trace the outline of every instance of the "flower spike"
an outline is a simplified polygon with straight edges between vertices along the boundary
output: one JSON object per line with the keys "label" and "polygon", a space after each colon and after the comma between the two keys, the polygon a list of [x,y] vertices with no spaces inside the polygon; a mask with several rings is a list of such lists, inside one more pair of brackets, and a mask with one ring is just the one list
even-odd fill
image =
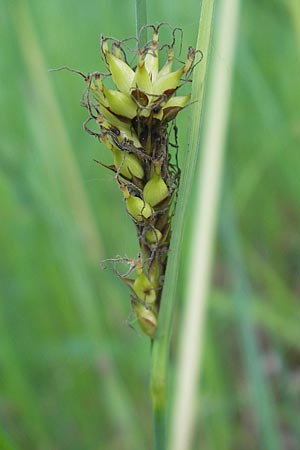
{"label": "flower spike", "polygon": [[[129,270],[124,276],[116,273],[131,290],[131,306],[141,330],[153,340],[155,335],[172,228],[172,219],[176,205],[177,191],[180,179],[180,171],[177,161],[178,141],[174,120],[179,112],[189,105],[190,94],[176,96],[179,90],[189,79],[195,66],[195,51],[192,47],[188,48],[186,60],[175,68],[176,28],[172,33],[172,42],[162,44],[160,40],[160,29],[167,24],[157,26],[149,25],[145,28],[152,28],[152,39],[136,51],[136,59],[130,66],[127,62],[133,59],[128,46],[128,39],[121,41],[111,38],[101,37],[101,51],[108,73],[93,73],[86,76],[79,72],[87,84],[87,90],[83,103],[89,114],[88,122],[94,122],[95,127],[86,129],[90,134],[99,138],[111,153],[113,160],[111,165],[99,164],[112,170],[122,193],[127,212],[131,218],[137,234],[140,250],[138,260],[128,260]],[[170,135],[174,131],[175,144],[169,145]],[[106,84],[108,76],[112,81],[111,85]],[[128,278],[129,273],[133,273],[132,278]]]}

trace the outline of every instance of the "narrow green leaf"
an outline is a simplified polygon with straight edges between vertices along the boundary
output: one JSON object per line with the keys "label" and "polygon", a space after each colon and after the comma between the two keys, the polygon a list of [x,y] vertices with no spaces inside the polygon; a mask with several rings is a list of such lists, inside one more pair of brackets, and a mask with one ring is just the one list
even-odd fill
{"label": "narrow green leaf", "polygon": [[[210,281],[218,206],[222,174],[227,125],[228,120],[235,45],[236,40],[239,12],[239,0],[227,0],[219,3],[218,22],[216,29],[215,50],[212,60],[212,66],[210,72],[210,87],[207,98],[205,120],[201,142],[201,157],[194,210],[194,219],[192,232],[190,236],[190,253],[188,265],[186,304],[181,322],[182,326],[180,339],[175,404],[172,424],[171,445],[172,450],[187,450],[191,448],[193,438],[199,375],[202,359],[207,300],[210,286]],[[199,136],[199,122],[194,132]]]}
{"label": "narrow green leaf", "polygon": [[[189,195],[194,177],[195,167],[195,163],[198,154],[199,130],[208,57],[213,13],[213,1],[203,1],[200,15],[199,32],[196,48],[201,50],[204,56],[202,62],[195,68],[192,96],[194,102],[192,115],[193,119],[191,129],[191,139],[189,147],[186,153],[185,162],[182,173],[177,205],[177,212],[174,219],[173,235],[171,243],[170,254],[161,304],[159,316],[158,330],[153,345],[152,355],[151,388],[154,414],[160,416],[159,426],[160,432],[166,434],[164,430],[166,418],[167,392],[167,369],[168,365],[169,349],[176,296],[178,272],[179,268],[181,244]],[[157,445],[156,449],[161,448]]]}

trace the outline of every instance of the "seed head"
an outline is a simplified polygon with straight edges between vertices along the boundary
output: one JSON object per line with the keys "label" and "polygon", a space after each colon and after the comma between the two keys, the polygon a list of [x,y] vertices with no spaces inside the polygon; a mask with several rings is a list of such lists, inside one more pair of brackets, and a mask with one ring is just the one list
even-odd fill
{"label": "seed head", "polygon": [[[122,192],[127,211],[134,223],[140,247],[140,255],[134,263],[128,261],[130,267],[127,273],[123,275],[118,274],[132,291],[132,307],[142,331],[151,338],[155,338],[155,334],[171,233],[171,224],[176,204],[175,200],[180,178],[177,155],[178,148],[177,137],[177,128],[174,122],[178,113],[190,103],[190,93],[177,94],[178,90],[189,81],[195,62],[195,50],[189,46],[185,62],[178,65],[175,57],[176,29],[172,32],[171,43],[160,43],[160,28],[166,24],[156,26],[147,26],[153,31],[151,40],[141,47],[138,41],[135,50],[128,46],[129,40],[119,41],[113,38],[101,37],[101,53],[108,73],[94,73],[84,76],[87,86],[83,102],[90,116],[85,123],[85,129],[92,135],[97,137],[111,152],[113,162],[110,166],[100,163],[114,172],[116,180]],[[89,128],[90,122],[94,123],[99,131]],[[136,54],[135,62],[131,65],[127,62],[133,60],[132,53]],[[108,76],[112,80],[114,87],[107,83]],[[174,138],[169,137],[174,130]],[[134,274],[132,278],[128,277],[130,273]],[[171,146],[169,141],[175,139]]]}

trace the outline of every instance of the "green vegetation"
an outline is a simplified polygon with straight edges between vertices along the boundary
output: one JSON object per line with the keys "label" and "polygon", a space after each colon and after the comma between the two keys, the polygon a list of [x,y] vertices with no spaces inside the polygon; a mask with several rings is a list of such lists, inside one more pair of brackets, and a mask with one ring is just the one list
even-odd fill
{"label": "green vegetation", "polygon": [[[99,33],[121,39],[135,34],[135,3],[116,0],[110,3],[91,1],[87,4],[76,2],[7,1],[1,2],[1,90],[0,199],[1,203],[0,268],[0,449],[49,450],[147,450],[153,448],[152,415],[149,394],[151,356],[149,339],[134,332],[126,322],[130,314],[128,291],[110,269],[101,270],[101,260],[119,255],[134,258],[138,250],[134,230],[112,176],[92,161],[109,155],[98,141],[90,138],[81,128],[87,112],[79,106],[83,80],[67,72],[49,73],[47,69],[66,65],[86,72],[103,69],[99,49]],[[207,305],[206,332],[198,393],[196,434],[191,449],[220,450],[296,450],[300,439],[299,422],[300,374],[299,288],[300,258],[299,174],[300,110],[299,48],[300,8],[297,0],[245,0],[242,4],[226,150],[225,170],[211,290]],[[167,22],[184,30],[183,50],[189,45],[196,45],[200,4],[194,0],[179,2],[147,0],[148,23]],[[192,191],[185,216],[186,227],[180,260],[182,265],[176,298],[177,304],[171,354],[176,351],[182,315],[187,243],[195,197]],[[178,118],[181,166],[185,157],[192,109],[185,109]],[[169,395],[172,400],[175,365],[171,357]]]}

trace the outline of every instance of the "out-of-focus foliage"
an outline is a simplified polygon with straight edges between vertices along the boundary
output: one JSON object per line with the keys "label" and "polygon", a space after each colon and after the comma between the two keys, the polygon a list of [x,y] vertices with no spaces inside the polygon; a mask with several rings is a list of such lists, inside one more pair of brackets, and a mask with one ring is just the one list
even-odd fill
{"label": "out-of-focus foliage", "polygon": [[[81,79],[67,72],[49,73],[49,68],[67,65],[86,72],[103,69],[99,48],[99,33],[122,38],[135,33],[133,2],[116,0],[110,2],[11,1],[6,0],[0,5],[1,69],[0,102],[1,106],[0,181],[1,222],[0,249],[0,449],[7,433],[17,448],[40,450],[150,449],[152,444],[151,415],[148,393],[149,341],[126,326],[130,310],[127,292],[111,270],[100,270],[100,260],[118,255],[137,256],[136,238],[113,178],[92,161],[107,155],[105,148],[82,131],[82,125],[87,113],[79,104],[84,85]],[[228,138],[225,185],[232,204],[234,222],[221,213],[220,234],[209,312],[203,376],[199,392],[199,440],[206,450],[297,449],[299,444],[300,368],[299,296],[300,282],[299,146],[300,142],[300,7],[297,0],[243,1],[233,90],[232,109]],[[148,0],[149,23],[167,21],[184,29],[184,45],[195,45],[199,6],[195,0],[180,2]],[[187,108],[178,122],[182,157],[187,139],[189,112]],[[254,324],[255,346],[247,341],[249,323]],[[257,417],[265,419],[266,436],[260,436]],[[238,246],[241,264],[237,266],[232,263]],[[231,283],[242,281],[242,288],[234,290]],[[261,412],[252,394],[261,400]]]}

